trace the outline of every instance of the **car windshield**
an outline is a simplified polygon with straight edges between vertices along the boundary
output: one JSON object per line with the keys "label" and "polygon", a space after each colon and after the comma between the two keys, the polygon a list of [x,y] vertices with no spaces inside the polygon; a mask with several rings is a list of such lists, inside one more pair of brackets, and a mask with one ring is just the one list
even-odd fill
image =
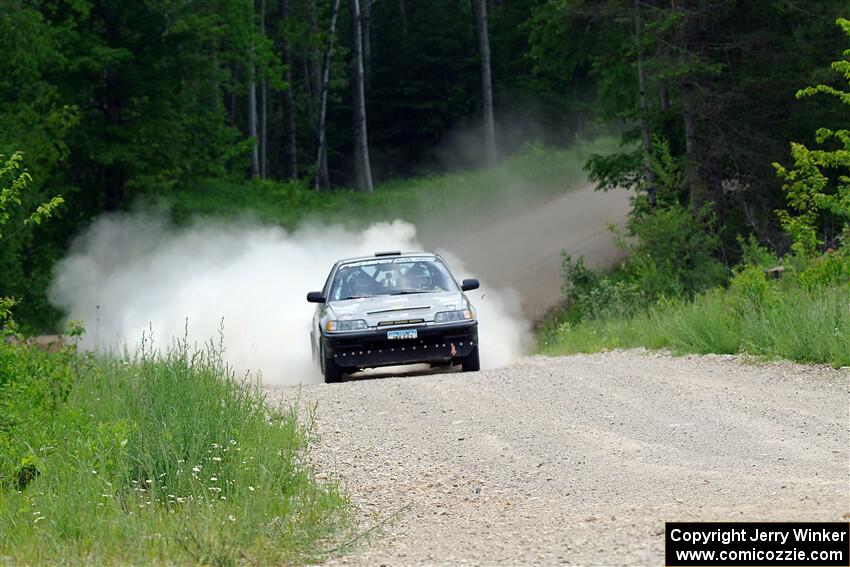
{"label": "car windshield", "polygon": [[331,300],[340,300],[387,295],[397,295],[458,290],[457,285],[445,266],[437,257],[418,257],[381,258],[345,264],[338,268],[331,287],[330,296]]}

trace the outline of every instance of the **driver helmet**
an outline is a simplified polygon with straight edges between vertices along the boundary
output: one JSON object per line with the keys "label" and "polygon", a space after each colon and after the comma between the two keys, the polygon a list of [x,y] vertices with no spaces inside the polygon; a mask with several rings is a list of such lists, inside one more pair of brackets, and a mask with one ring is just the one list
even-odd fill
{"label": "driver helmet", "polygon": [[404,278],[406,285],[414,289],[431,289],[433,286],[432,276],[430,270],[420,262],[410,267],[405,274]]}

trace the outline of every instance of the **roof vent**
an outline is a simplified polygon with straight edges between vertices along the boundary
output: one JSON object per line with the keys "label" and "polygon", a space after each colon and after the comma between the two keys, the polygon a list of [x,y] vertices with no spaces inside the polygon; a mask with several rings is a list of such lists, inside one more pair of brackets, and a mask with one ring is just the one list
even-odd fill
{"label": "roof vent", "polygon": [[380,251],[382,252],[377,252],[373,255],[376,257],[391,256],[400,256],[402,252],[398,251]]}

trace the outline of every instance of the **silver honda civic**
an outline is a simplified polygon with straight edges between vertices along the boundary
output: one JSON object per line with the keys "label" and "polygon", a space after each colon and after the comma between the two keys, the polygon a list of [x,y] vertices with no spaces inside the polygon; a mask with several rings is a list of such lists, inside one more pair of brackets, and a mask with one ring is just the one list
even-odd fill
{"label": "silver honda civic", "polygon": [[374,256],[345,259],[335,263],[322,290],[307,293],[307,301],[317,304],[311,327],[311,345],[314,359],[319,365],[326,382],[339,382],[346,373],[369,368],[428,362],[435,365],[461,365],[464,371],[477,371],[480,367],[477,318],[475,310],[463,292],[479,288],[478,279],[466,279],[459,285],[441,257],[430,253],[378,252]]}

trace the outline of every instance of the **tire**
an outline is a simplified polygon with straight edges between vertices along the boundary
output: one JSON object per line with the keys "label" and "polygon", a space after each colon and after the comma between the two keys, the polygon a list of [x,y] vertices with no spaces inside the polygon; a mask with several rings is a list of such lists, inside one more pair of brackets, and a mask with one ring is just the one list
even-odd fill
{"label": "tire", "polygon": [[329,358],[324,355],[324,349],[321,349],[320,355],[321,359],[321,368],[325,383],[336,383],[342,380],[344,373],[341,367],[337,365],[333,359]]}
{"label": "tire", "polygon": [[461,358],[462,370],[466,372],[480,371],[480,366],[479,347],[475,346],[470,354],[465,357]]}

